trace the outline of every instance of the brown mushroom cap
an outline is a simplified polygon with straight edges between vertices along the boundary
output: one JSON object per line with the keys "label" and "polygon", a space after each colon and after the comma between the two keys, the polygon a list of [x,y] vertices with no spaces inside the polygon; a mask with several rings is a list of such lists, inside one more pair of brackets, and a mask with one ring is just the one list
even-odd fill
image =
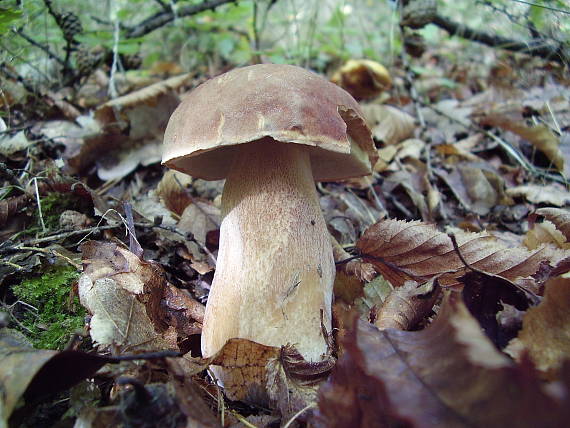
{"label": "brown mushroom cap", "polygon": [[296,66],[268,64],[261,64],[236,69],[205,82],[188,94],[170,118],[164,137],[163,164],[196,177],[212,180],[225,178],[231,164],[235,152],[241,144],[267,138],[268,143],[280,142],[301,144],[309,146],[314,179],[320,181],[334,180],[360,176],[370,173],[370,163],[375,161],[376,153],[370,132],[365,123],[359,105],[347,92],[318,75]]}

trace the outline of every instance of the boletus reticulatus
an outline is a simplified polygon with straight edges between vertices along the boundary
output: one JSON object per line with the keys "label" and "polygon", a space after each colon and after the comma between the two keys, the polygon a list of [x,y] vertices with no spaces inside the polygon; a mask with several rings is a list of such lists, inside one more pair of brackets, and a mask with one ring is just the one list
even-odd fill
{"label": "boletus reticulatus", "polygon": [[[261,64],[235,69],[201,84],[187,95],[171,117],[164,138],[163,163],[169,167],[206,180],[226,179],[222,197],[222,219],[216,270],[207,303],[202,335],[203,356],[213,356],[230,338],[242,338],[271,346],[293,345],[307,361],[318,361],[327,353],[327,342],[322,331],[331,329],[332,290],[335,270],[330,239],[313,182],[336,180],[365,175],[370,172],[371,159],[376,156],[373,142],[358,104],[347,92],[318,75],[298,67],[286,65]],[[233,382],[231,370],[215,367],[214,372],[221,382]],[[265,385],[251,386],[258,390]]]}

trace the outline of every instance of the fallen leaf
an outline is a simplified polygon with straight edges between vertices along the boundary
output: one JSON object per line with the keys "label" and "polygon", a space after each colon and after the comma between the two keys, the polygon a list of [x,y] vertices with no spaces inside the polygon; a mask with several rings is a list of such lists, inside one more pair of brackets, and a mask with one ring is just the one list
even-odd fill
{"label": "fallen leaf", "polygon": [[385,145],[389,145],[396,144],[412,136],[415,126],[415,121],[413,117],[406,113],[394,107],[374,104],[364,104],[362,108],[366,121],[375,139],[381,142]]}
{"label": "fallen leaf", "polygon": [[[392,329],[380,330],[359,320],[343,340],[344,354],[339,361],[331,377],[321,388],[317,420],[323,418],[326,426],[393,426],[406,422],[415,427],[435,427],[512,426],[521,427],[564,426],[570,415],[568,393],[559,400],[546,393],[541,382],[528,364],[515,366],[492,345],[462,302],[459,293],[447,292],[440,311],[435,321],[426,330],[410,332]],[[564,389],[568,391],[569,386],[566,382]]]}
{"label": "fallen leaf", "polygon": [[172,107],[170,104],[174,103],[176,108],[178,97],[174,95],[176,90],[186,83],[190,78],[191,74],[183,74],[151,85],[112,100],[98,107],[95,112],[95,118],[104,126],[118,126],[125,120],[124,126],[129,126],[131,130],[130,137],[134,139],[146,137],[149,129],[158,129],[161,122],[168,119],[173,110],[168,108],[164,109],[165,106]]}
{"label": "fallen leaf", "polygon": [[[270,401],[273,405],[278,408],[283,420],[288,420],[302,410],[312,407],[316,408],[318,385],[327,378],[336,362],[336,358],[328,357],[318,362],[307,362],[294,347],[288,345],[280,348],[279,357],[268,361],[267,368],[267,389]],[[306,413],[303,418],[307,417]]]}
{"label": "fallen leaf", "polygon": [[27,194],[17,196],[9,197],[5,199],[0,201],[0,227],[2,227],[15,215],[24,208],[28,206],[28,202],[30,198]]}
{"label": "fallen leaf", "polygon": [[206,236],[208,232],[216,230],[220,228],[221,220],[221,214],[219,209],[211,203],[194,198],[193,203],[185,208],[177,225],[178,230],[186,234],[191,234],[194,240],[203,245],[206,245]]}
{"label": "fallen leaf", "polygon": [[566,240],[570,242],[570,212],[566,210],[554,208],[540,208],[535,211],[536,215],[542,216],[553,223],[560,232],[565,236]]}
{"label": "fallen leaf", "polygon": [[[383,307],[385,300],[391,295],[393,288],[390,283],[381,276],[377,276],[374,280],[366,284],[363,289],[363,295],[354,300],[354,306],[357,308],[359,314],[361,314],[363,319],[374,323],[378,317],[377,314],[379,309]],[[352,304],[352,301],[345,303]]]}
{"label": "fallen leaf", "polygon": [[532,250],[538,248],[543,245],[552,245],[559,249],[566,250],[570,249],[570,243],[568,243],[566,238],[561,231],[557,229],[553,223],[545,219],[542,223],[535,223],[532,228],[528,230],[524,237],[523,243],[528,248]]}
{"label": "fallen leaf", "polygon": [[188,336],[201,333],[205,310],[205,306],[191,297],[186,290],[182,290],[171,285],[168,285],[165,290],[161,304],[165,312],[165,322],[170,326],[174,326],[180,336]]}
{"label": "fallen leaf", "polygon": [[462,292],[464,302],[471,314],[479,323],[482,329],[490,340],[500,349],[504,348],[508,343],[518,332],[511,329],[503,329],[499,322],[497,315],[508,304],[520,311],[526,310],[533,304],[539,303],[536,296],[528,295],[513,283],[497,275],[492,275],[479,271],[469,271],[462,275],[459,279],[464,286]]}
{"label": "fallen leaf", "polygon": [[91,376],[105,364],[114,361],[110,358],[74,351],[66,351],[60,352],[49,350],[40,350],[32,348],[21,334],[12,330],[4,328],[0,330],[0,359],[2,363],[0,367],[0,388],[2,392],[0,399],[0,426],[6,426],[11,414],[15,411],[15,417],[20,410],[25,411],[26,407],[22,407],[23,404],[36,404],[47,396],[64,390],[84,379]]}
{"label": "fallen leaf", "polygon": [[173,383],[178,405],[187,418],[187,422],[186,427],[201,427],[208,428],[221,427],[221,425],[210,408],[204,400],[199,388],[190,378],[186,376],[183,369],[177,365],[179,359],[168,358],[167,362],[170,372],[174,374],[176,378]]}
{"label": "fallen leaf", "polygon": [[508,131],[512,132],[517,135],[526,140],[539,150],[542,151],[560,172],[564,172],[564,157],[560,149],[560,140],[546,125],[542,124],[528,126],[521,122],[515,121],[510,119],[506,116],[499,114],[492,114],[494,115],[485,116],[482,120],[485,125],[496,126]]}
{"label": "fallen leaf", "polygon": [[100,168],[100,178],[104,180],[119,179],[132,172],[139,164],[146,165],[160,162],[161,146],[164,130],[171,114],[180,102],[176,90],[189,79],[189,75],[181,75],[159,82],[108,102],[98,107],[93,115],[95,119],[86,130],[78,134],[79,138],[67,145],[65,156],[72,171],[78,173],[96,162]]}
{"label": "fallen leaf", "polygon": [[434,171],[447,185],[461,204],[468,210],[476,213],[480,215],[487,215],[497,204],[507,205],[511,205],[513,201],[505,196],[504,182],[498,174],[483,164],[479,163],[461,163],[454,166],[453,170],[449,172],[441,168],[435,168]]}
{"label": "fallen leaf", "polygon": [[160,162],[162,155],[162,144],[160,140],[152,141],[146,141],[142,140],[135,144],[130,145],[121,150],[112,152],[96,161],[97,169],[97,174],[100,179],[105,181],[121,179],[135,170],[139,165],[146,166]]}
{"label": "fallen leaf", "polygon": [[265,405],[269,405],[269,398],[266,388],[267,376],[266,367],[270,360],[278,359],[280,348],[263,345],[244,339],[230,339],[223,347],[211,360],[211,364],[218,367],[211,367],[211,369],[224,388],[224,392],[230,399]]}
{"label": "fallen leaf", "polygon": [[[374,268],[370,263],[364,263],[358,258],[351,260],[352,255],[344,250],[344,249],[332,235],[331,239],[333,247],[333,256],[338,268],[342,269],[347,275],[352,275],[359,279],[362,282],[370,282],[376,275]],[[346,260],[350,260],[347,263]]]}
{"label": "fallen leaf", "polygon": [[562,189],[554,185],[549,185],[543,186],[531,184],[525,185],[507,188],[506,194],[514,198],[519,197],[523,197],[530,202],[537,204],[542,204],[540,203],[561,207],[570,203],[570,192]]}
{"label": "fallen leaf", "polygon": [[189,187],[193,180],[189,175],[173,170],[168,170],[157,185],[156,193],[168,209],[180,216],[184,210],[192,202],[192,198],[189,195]]}
{"label": "fallen leaf", "polygon": [[420,286],[415,281],[406,281],[403,286],[392,290],[378,312],[377,318],[374,322],[375,326],[381,329],[392,328],[397,328],[401,330],[410,330],[425,318],[431,311],[440,293],[440,288],[435,277],[434,279]]}
{"label": "fallen leaf", "polygon": [[101,346],[115,345],[120,347],[122,351],[131,350],[146,352],[164,349],[176,349],[176,343],[170,343],[162,335],[168,328],[163,318],[160,305],[166,283],[157,265],[142,260],[127,250],[112,243],[90,241],[82,245],[84,271],[79,280],[79,295],[81,304],[93,315],[90,322],[90,333],[94,342]]}
{"label": "fallen leaf", "polygon": [[352,337],[355,333],[351,333],[351,340],[345,340],[346,350],[338,361],[331,377],[320,388],[318,398],[318,411],[311,421],[318,428],[343,428],[347,427],[362,428],[380,428],[389,427],[410,428],[414,426],[411,420],[401,416],[394,407],[382,380],[370,375],[366,366],[366,355],[358,349],[358,344]]}
{"label": "fallen leaf", "polygon": [[545,285],[545,291],[544,300],[537,306],[529,309],[523,317],[523,327],[518,336],[520,342],[538,368],[552,378],[557,376],[564,361],[568,360],[570,353],[570,278],[558,277],[549,280]]}
{"label": "fallen leaf", "polygon": [[[400,286],[407,280],[413,280],[421,283],[441,274],[440,281],[442,286],[458,285],[457,278],[464,271],[465,267],[453,247],[451,240],[447,234],[440,232],[432,225],[416,221],[409,222],[390,219],[386,219],[379,222],[369,228],[357,242],[357,247],[365,261],[373,264],[378,271],[395,286]],[[458,231],[456,237],[461,254],[471,266],[483,271],[503,276],[508,279],[530,276],[536,272],[543,257],[541,251],[531,252],[522,248],[507,248],[490,235],[483,233],[470,233]]]}

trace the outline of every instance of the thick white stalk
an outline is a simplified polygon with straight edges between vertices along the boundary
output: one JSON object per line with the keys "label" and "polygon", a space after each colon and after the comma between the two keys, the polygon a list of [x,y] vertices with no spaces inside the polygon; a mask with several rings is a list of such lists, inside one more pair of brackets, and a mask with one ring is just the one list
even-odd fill
{"label": "thick white stalk", "polygon": [[335,271],[330,239],[317,197],[307,148],[297,144],[282,144],[269,138],[258,142],[241,145],[225,184],[222,200],[222,221],[217,266],[207,305],[202,335],[202,351],[205,356],[214,355],[229,338],[243,338],[271,346],[294,345],[307,360],[318,361],[327,349],[321,326],[321,312],[325,328],[330,332],[332,293]]}

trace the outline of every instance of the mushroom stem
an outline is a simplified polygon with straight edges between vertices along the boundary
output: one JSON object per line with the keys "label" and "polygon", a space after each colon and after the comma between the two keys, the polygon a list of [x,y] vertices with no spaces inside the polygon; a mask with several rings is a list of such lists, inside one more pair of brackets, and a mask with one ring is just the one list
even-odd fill
{"label": "mushroom stem", "polygon": [[307,360],[318,361],[327,349],[321,326],[321,311],[325,328],[330,331],[332,294],[335,270],[330,239],[315,190],[309,151],[306,146],[280,143],[268,138],[242,146],[237,153],[227,178],[222,197],[222,220],[217,266],[206,309],[202,335],[202,351],[205,356],[212,356],[231,338],[245,338],[268,346],[294,345]]}

